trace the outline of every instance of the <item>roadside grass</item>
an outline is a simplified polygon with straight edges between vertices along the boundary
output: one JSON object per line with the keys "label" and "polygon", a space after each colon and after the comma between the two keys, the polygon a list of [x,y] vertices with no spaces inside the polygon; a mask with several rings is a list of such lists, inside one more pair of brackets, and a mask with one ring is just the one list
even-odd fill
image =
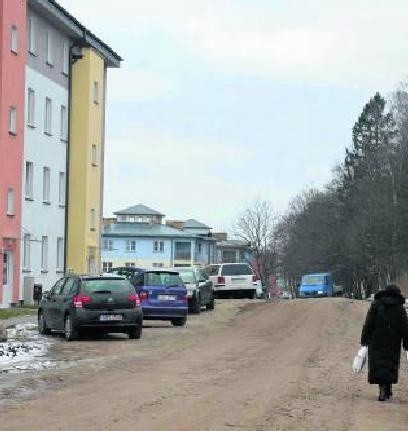
{"label": "roadside grass", "polygon": [[0,320],[5,320],[7,319],[21,316],[34,315],[37,313],[37,307],[17,307],[19,308],[0,309]]}

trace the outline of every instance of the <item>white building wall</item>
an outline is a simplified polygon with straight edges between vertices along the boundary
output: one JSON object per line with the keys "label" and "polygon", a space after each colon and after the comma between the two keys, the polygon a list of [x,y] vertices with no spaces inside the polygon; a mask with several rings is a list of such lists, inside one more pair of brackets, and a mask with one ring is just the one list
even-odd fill
{"label": "white building wall", "polygon": [[[24,277],[34,277],[34,282],[43,284],[43,291],[49,289],[62,274],[57,267],[57,238],[64,238],[65,232],[65,207],[60,204],[60,182],[59,178],[60,172],[66,173],[66,151],[67,143],[61,139],[61,105],[65,105],[68,116],[68,103],[69,97],[67,89],[27,66],[26,71],[26,89],[25,146],[23,168],[23,176],[22,239],[26,233],[31,234],[30,249],[30,264],[29,271],[23,269],[20,294],[21,299],[23,294]],[[26,161],[33,162],[33,200],[28,200],[25,193]],[[35,116],[34,127],[27,126],[28,104],[28,88],[35,90]],[[50,167],[50,204],[43,203],[43,167]],[[52,136],[45,134],[45,108],[46,98],[52,99]],[[42,271],[41,264],[42,236],[48,236],[48,268],[47,272]],[[23,248],[25,244],[22,241],[22,262],[24,258]]]}

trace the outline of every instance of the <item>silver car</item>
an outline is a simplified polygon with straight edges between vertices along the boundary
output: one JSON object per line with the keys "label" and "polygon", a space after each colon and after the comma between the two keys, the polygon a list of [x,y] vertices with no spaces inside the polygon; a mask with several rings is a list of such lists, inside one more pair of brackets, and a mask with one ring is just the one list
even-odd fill
{"label": "silver car", "polygon": [[176,269],[186,286],[188,299],[189,310],[193,313],[197,314],[201,312],[201,307],[205,306],[209,310],[213,310],[215,306],[213,287],[213,283],[205,273],[201,269],[194,267],[179,267],[174,269]]}

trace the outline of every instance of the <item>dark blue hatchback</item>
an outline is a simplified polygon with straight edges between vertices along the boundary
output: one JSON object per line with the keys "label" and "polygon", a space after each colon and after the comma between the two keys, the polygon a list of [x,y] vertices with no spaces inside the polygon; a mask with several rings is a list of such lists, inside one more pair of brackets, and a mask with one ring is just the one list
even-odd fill
{"label": "dark blue hatchback", "polygon": [[187,319],[188,307],[187,290],[182,280],[177,271],[163,269],[142,270],[134,273],[130,280],[140,298],[144,320],[165,320],[170,321],[175,326],[184,326]]}

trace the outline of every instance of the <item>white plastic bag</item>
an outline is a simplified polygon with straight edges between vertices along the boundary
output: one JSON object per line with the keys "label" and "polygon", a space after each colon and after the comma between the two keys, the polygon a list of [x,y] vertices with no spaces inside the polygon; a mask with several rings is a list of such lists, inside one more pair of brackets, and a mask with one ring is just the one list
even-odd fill
{"label": "white plastic bag", "polygon": [[353,363],[353,372],[358,373],[360,373],[363,369],[367,359],[367,352],[368,350],[366,346],[362,346],[355,357]]}

